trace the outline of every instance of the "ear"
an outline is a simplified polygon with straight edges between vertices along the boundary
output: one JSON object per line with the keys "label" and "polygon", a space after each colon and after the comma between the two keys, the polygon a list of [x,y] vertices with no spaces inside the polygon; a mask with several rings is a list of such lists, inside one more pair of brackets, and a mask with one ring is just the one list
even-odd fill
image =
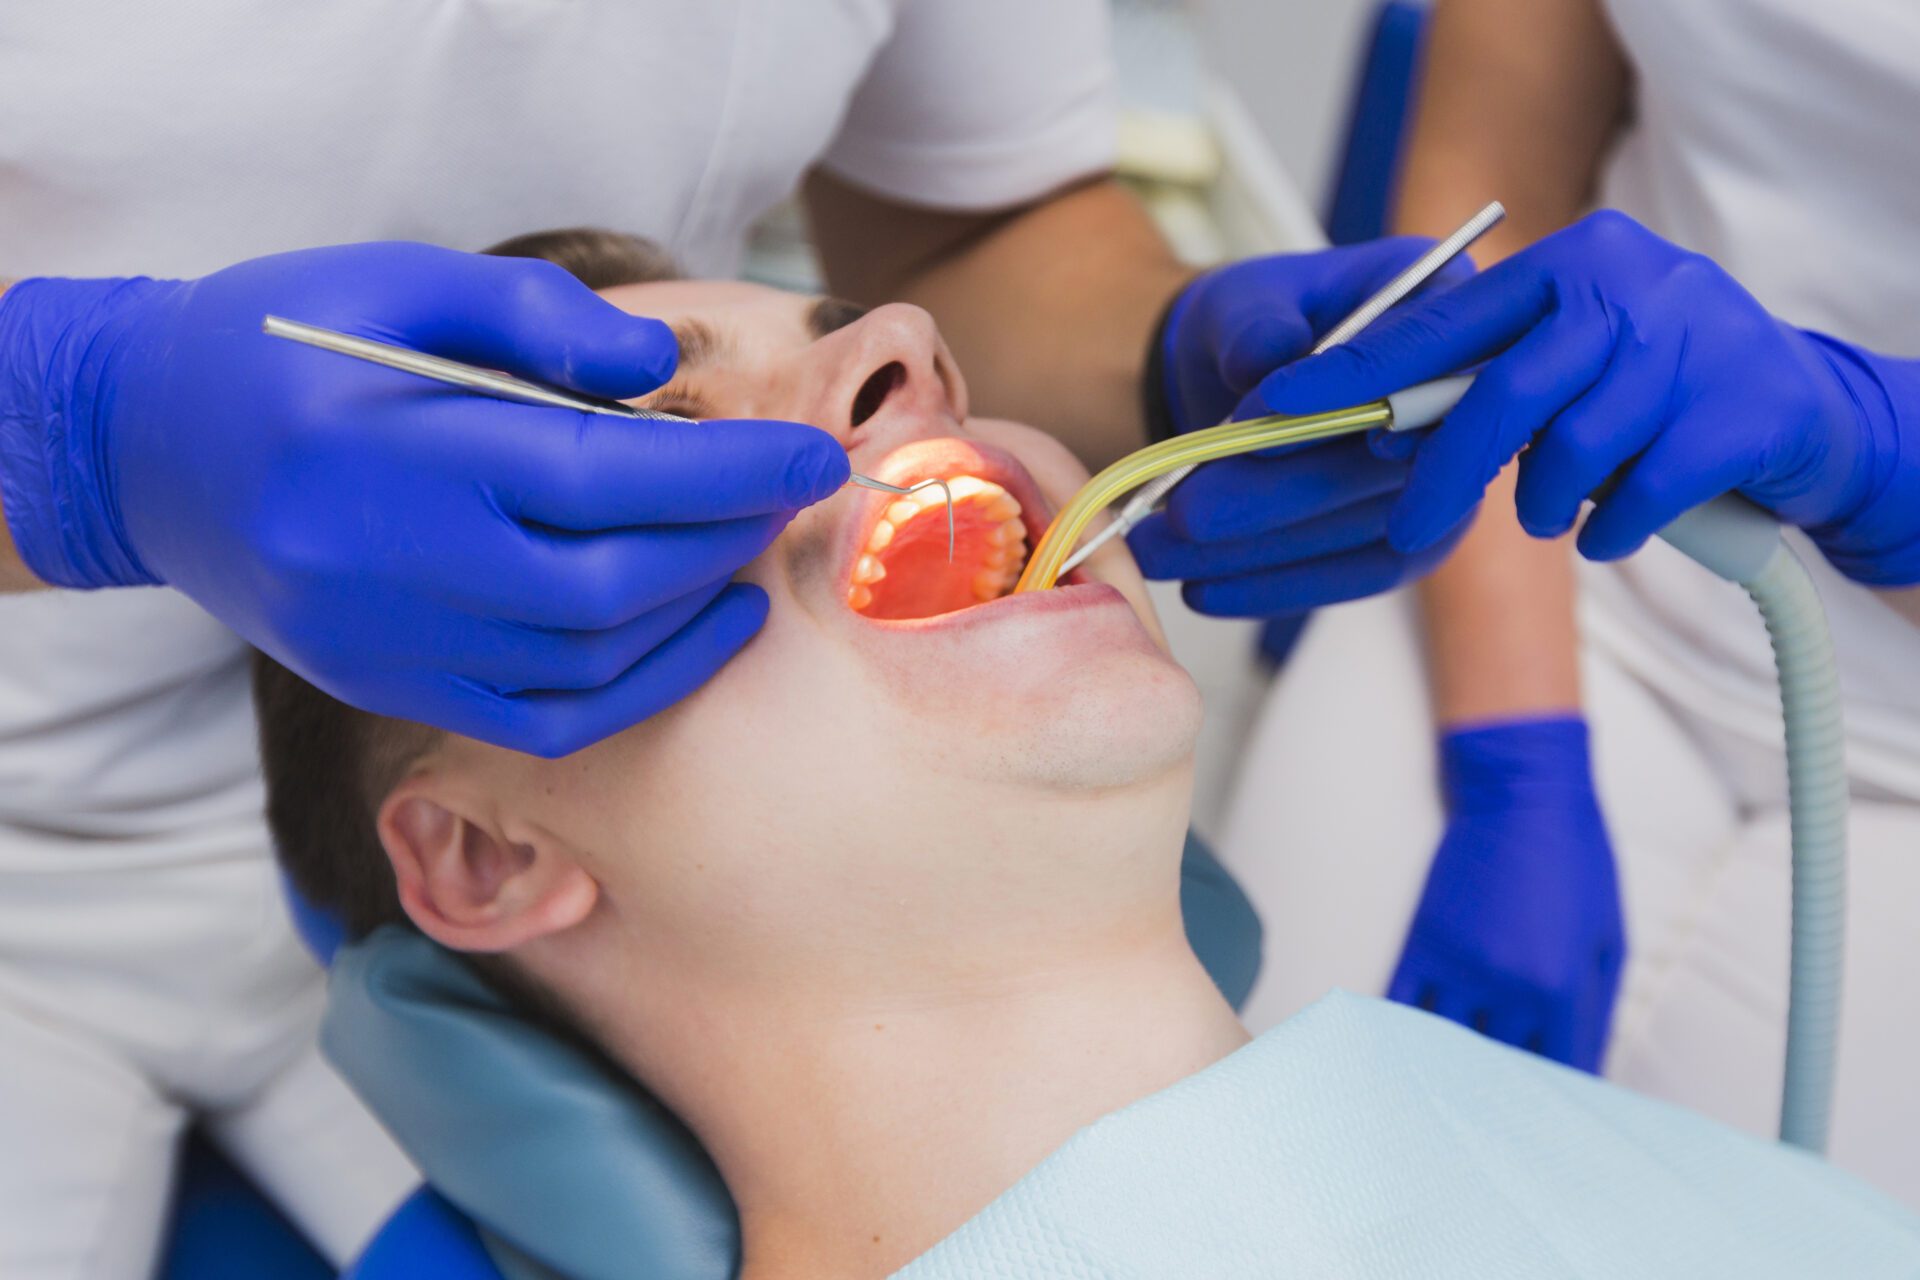
{"label": "ear", "polygon": [[447,786],[446,780],[429,773],[410,776],[385,799],[376,826],[393,868],[403,909],[421,932],[450,949],[469,952],[503,952],[581,923],[596,903],[600,886],[568,852],[542,837],[519,841],[507,839],[489,805]]}

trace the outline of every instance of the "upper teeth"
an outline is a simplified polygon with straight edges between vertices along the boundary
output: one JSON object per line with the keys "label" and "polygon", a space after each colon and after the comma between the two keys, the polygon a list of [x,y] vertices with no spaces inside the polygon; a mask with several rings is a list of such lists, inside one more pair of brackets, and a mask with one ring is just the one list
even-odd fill
{"label": "upper teeth", "polygon": [[[1022,506],[1004,487],[986,479],[962,475],[947,481],[954,504],[970,501],[980,504],[984,515],[1002,524],[991,532],[996,545],[1004,544],[1016,534],[1024,542],[1024,525],[1019,522]],[[900,528],[926,511],[943,507],[947,499],[938,488],[928,487],[898,498],[889,505],[883,517],[870,532],[866,546],[868,553],[880,552],[890,544]]]}
{"label": "upper teeth", "polygon": [[[997,523],[987,533],[987,551],[972,580],[973,593],[981,602],[1003,596],[1016,579],[1026,556],[1026,533],[1020,503],[1001,485],[979,477],[963,475],[947,479],[953,503],[977,503],[980,514]],[[848,602],[860,610],[872,601],[871,586],[886,577],[886,568],[877,555],[891,544],[903,525],[945,505],[946,497],[937,487],[929,487],[896,499],[872,529],[854,571]]]}

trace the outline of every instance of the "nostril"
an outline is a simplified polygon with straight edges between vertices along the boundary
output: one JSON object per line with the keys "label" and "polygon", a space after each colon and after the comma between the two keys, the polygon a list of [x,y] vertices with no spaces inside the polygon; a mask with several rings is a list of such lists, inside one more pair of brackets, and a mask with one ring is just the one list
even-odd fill
{"label": "nostril", "polygon": [[879,411],[887,399],[906,380],[906,369],[900,361],[893,361],[876,370],[861,386],[852,404],[850,426],[857,428]]}

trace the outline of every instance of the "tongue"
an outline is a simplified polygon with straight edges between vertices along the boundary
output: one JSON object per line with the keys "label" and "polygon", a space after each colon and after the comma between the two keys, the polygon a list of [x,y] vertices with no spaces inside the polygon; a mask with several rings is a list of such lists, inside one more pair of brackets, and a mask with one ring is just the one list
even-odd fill
{"label": "tongue", "polygon": [[[994,534],[1006,522],[987,516],[976,502],[961,502],[955,507],[955,540],[952,561],[948,561],[945,510],[933,507],[899,528],[890,544],[876,556],[885,569],[885,577],[870,585],[872,601],[859,611],[867,617],[894,620],[925,618],[952,612],[983,602],[975,581],[1005,562],[1007,552],[995,543]],[[997,585],[998,573],[987,598],[1005,593]]]}

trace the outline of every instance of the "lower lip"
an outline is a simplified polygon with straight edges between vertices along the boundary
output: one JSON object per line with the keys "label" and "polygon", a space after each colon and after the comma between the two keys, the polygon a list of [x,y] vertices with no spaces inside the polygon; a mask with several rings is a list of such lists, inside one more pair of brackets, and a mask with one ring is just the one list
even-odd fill
{"label": "lower lip", "polygon": [[890,620],[864,619],[869,625],[886,630],[920,632],[957,630],[1020,617],[1035,617],[1117,605],[1132,615],[1132,607],[1118,589],[1106,583],[1083,581],[1057,586],[1048,590],[1014,594],[956,611],[926,618]]}

